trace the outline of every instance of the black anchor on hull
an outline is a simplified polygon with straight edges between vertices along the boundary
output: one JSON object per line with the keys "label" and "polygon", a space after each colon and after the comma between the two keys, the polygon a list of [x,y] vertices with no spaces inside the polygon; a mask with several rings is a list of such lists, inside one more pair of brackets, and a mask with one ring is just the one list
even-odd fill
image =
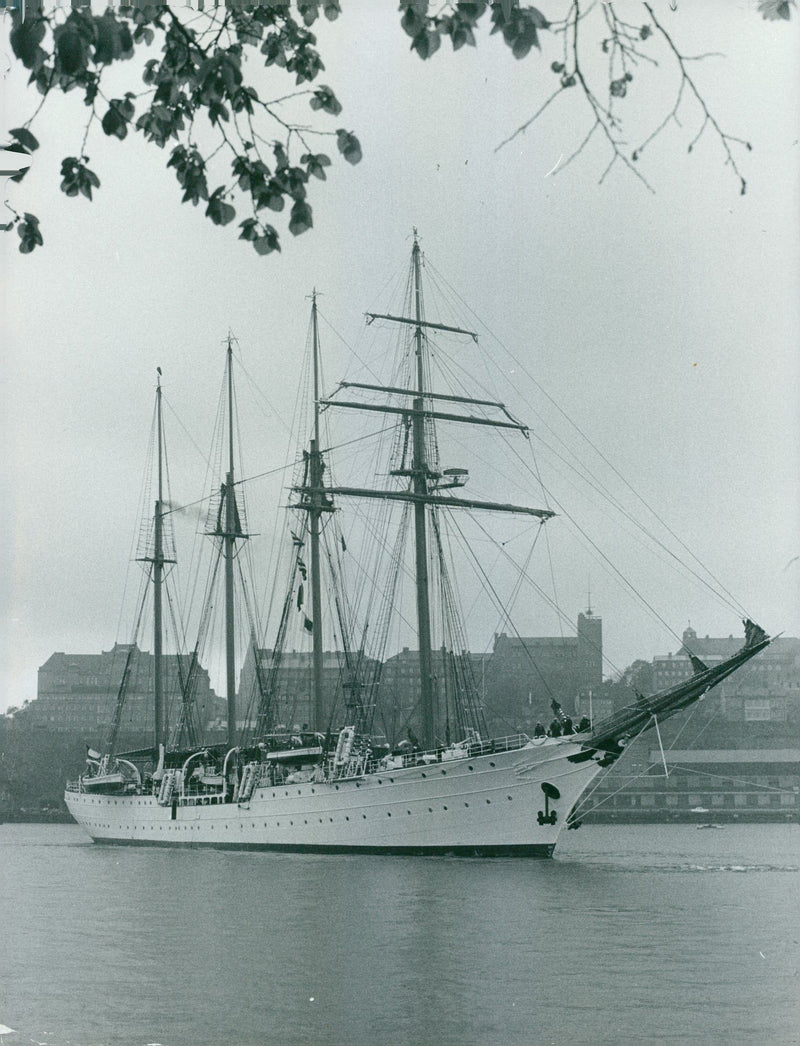
{"label": "black anchor on hull", "polygon": [[560,792],[558,788],[549,782],[542,782],[541,787],[545,797],[545,807],[544,811],[538,811],[537,819],[540,826],[546,824],[555,825],[557,818],[557,813],[556,809],[550,810],[550,800],[556,800],[560,798]]}

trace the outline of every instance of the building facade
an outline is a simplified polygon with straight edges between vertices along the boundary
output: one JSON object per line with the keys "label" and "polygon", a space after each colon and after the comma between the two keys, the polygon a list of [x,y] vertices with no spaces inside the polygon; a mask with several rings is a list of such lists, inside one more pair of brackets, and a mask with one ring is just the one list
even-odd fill
{"label": "building facade", "polygon": [[[251,643],[247,651],[240,675],[237,705],[242,726],[246,722],[255,723],[260,699],[256,670],[256,656],[259,660],[262,683],[272,690],[270,717],[275,729],[306,729],[313,721],[313,656],[311,651],[285,651],[275,668],[273,649],[260,648]],[[342,651],[324,651],[322,673],[323,723],[316,726],[323,732],[344,725],[346,691],[351,682],[345,655]],[[375,662],[369,659],[362,659],[358,667],[362,679],[374,669]]]}
{"label": "building facade", "polygon": [[[38,670],[37,698],[24,708],[24,719],[27,724],[65,733],[80,733],[101,744],[111,727],[125,666],[130,654],[130,672],[120,725],[120,736],[139,737],[153,731],[154,681],[154,656],[132,644],[115,644],[111,650],[96,654],[68,654],[57,651]],[[180,679],[188,673],[190,655],[163,655],[163,684],[170,721],[174,721],[181,701]],[[204,724],[219,714],[219,701],[211,687],[207,671],[201,667],[197,673],[195,695],[200,722]]]}
{"label": "building facade", "polygon": [[[786,723],[800,704],[800,638],[779,637],[749,663],[717,687],[708,697],[709,704],[727,721],[742,723]],[[689,678],[693,671],[689,655],[694,655],[711,667],[735,653],[742,646],[742,639],[731,636],[725,638],[699,637],[693,628],[689,627],[683,632],[681,648],[674,654],[656,656],[652,661],[653,687],[656,692]]]}
{"label": "building facade", "polygon": [[529,731],[537,721],[546,724],[553,716],[551,703],[554,699],[571,715],[578,713],[588,702],[588,692],[602,684],[602,619],[589,610],[578,615],[576,636],[548,637],[510,637],[505,634],[496,635],[492,655],[485,672],[487,707],[498,727],[503,724],[508,728]]}

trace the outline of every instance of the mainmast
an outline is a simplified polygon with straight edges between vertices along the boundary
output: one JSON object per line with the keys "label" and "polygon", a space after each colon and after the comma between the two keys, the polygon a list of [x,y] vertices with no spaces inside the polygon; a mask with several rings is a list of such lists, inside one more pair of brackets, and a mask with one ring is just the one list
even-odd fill
{"label": "mainmast", "polygon": [[[156,473],[157,495],[154,505],[152,555],[146,546],[138,560],[152,565],[151,578],[153,594],[154,720],[153,742],[157,754],[160,745],[166,745],[166,704],[164,695],[163,648],[163,589],[166,564],[174,563],[174,559],[168,559],[165,554],[164,527],[165,508],[164,493],[164,437],[162,403],[161,370],[159,366],[158,371],[154,424],[156,437]],[[124,670],[112,735],[115,739],[119,723],[119,715],[132,666],[130,654]]]}
{"label": "mainmast", "polygon": [[309,455],[309,483],[312,490],[309,517],[311,553],[312,635],[313,665],[313,683],[312,730],[322,731],[324,723],[323,692],[323,655],[320,553],[320,533],[323,498],[322,492],[323,468],[320,446],[319,347],[316,290],[312,294],[312,328],[314,432]]}

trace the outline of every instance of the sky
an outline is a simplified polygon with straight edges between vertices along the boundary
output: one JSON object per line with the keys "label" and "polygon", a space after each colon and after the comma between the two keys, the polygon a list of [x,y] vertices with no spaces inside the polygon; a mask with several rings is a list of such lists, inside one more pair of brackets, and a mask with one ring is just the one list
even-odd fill
{"label": "sky", "polygon": [[[282,234],[283,253],[263,258],[180,200],[165,155],[137,140],[90,139],[87,149],[102,185],[92,203],[58,192],[60,159],[79,151],[85,115],[71,97],[48,103],[31,128],[43,144],[24,183],[4,186],[5,200],[40,217],[46,245],[27,257],[16,252],[16,235],[1,236],[5,540],[3,544],[0,710],[35,697],[37,669],[54,650],[90,654],[127,639],[123,590],[136,584],[131,562],[156,375],[162,367],[170,438],[185,443],[172,467],[174,497],[186,504],[198,497],[223,367],[228,331],[256,388],[247,462],[251,475],[283,464],[308,323],[309,293],[319,289],[326,377],[356,376],[348,345],[363,349],[365,310],[387,311],[387,290],[407,268],[414,226],[433,271],[442,274],[506,349],[494,349],[497,381],[514,413],[532,422],[538,465],[565,525],[575,516],[609,556],[593,568],[548,524],[561,606],[573,618],[588,600],[603,618],[605,649],[617,667],[673,649],[689,621],[700,634],[740,633],[740,613],[649,563],[630,528],[613,521],[564,472],[546,427],[563,419],[539,390],[540,385],[701,561],[769,632],[800,635],[800,422],[799,305],[800,20],[765,22],[749,0],[654,6],[686,55],[713,53],[689,65],[709,108],[726,131],[753,144],[733,151],[748,188],[744,197],[709,127],[689,152],[703,117],[690,98],[638,161],[654,193],[617,163],[599,183],[611,156],[598,136],[563,170],[592,124],[578,92],[561,97],[526,133],[495,149],[548,98],[552,51],[516,61],[498,39],[482,32],[476,49],[443,50],[426,64],[410,51],[393,5],[344,0],[340,19],[317,25],[325,73],[345,109],[331,124],[356,131],[365,155],[358,167],[334,160],[326,182],[313,185],[314,229],[296,238]],[[676,71],[663,61],[657,70],[638,69],[623,104],[632,143],[640,141],[669,114],[677,91]],[[9,18],[0,22],[3,127],[21,126],[37,103],[8,45]],[[285,490],[279,483],[256,493],[249,520],[268,544]],[[662,622],[630,600],[607,561],[628,568]],[[532,603],[520,606],[522,634],[557,634],[548,615]],[[471,645],[483,650],[499,626],[489,614],[471,620]],[[646,22],[643,6],[632,1],[618,5],[630,22]],[[565,440],[582,443],[565,422]],[[552,18],[562,5],[540,4]]]}

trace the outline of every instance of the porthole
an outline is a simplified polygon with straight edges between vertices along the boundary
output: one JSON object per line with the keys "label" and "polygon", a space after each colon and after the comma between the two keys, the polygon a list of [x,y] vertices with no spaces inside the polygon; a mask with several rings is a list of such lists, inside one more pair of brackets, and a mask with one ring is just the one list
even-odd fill
{"label": "porthole", "polygon": [[468,808],[469,807],[469,803],[465,801],[464,806]]}
{"label": "porthole", "polygon": [[446,775],[447,771],[444,769],[441,770],[442,775]]}
{"label": "porthole", "polygon": [[433,809],[429,807],[428,810],[428,812],[433,812]]}
{"label": "porthole", "polygon": [[510,795],[506,797],[509,799],[507,800],[512,801],[513,799],[514,798]]}
{"label": "porthole", "polygon": [[346,815],[345,818],[346,821],[349,821],[350,820],[349,816]]}
{"label": "porthole", "polygon": [[426,778],[426,776],[427,776],[425,772],[422,772],[421,775],[422,778]]}
{"label": "porthole", "polygon": [[493,768],[496,766],[495,762],[491,762],[490,761],[489,766]]}
{"label": "porthole", "polygon": [[443,806],[443,810],[446,811],[448,810],[448,808],[445,804],[445,806]]}
{"label": "porthole", "polygon": [[391,812],[388,812],[387,810],[387,817],[391,817],[392,816]]}
{"label": "porthole", "polygon": [[491,800],[487,798],[486,801],[487,804],[491,804]]}
{"label": "porthole", "polygon": [[407,810],[407,814],[410,815],[411,815],[411,810]]}
{"label": "porthole", "polygon": [[468,769],[469,771],[473,771],[474,769],[475,768],[471,765],[468,765]]}

